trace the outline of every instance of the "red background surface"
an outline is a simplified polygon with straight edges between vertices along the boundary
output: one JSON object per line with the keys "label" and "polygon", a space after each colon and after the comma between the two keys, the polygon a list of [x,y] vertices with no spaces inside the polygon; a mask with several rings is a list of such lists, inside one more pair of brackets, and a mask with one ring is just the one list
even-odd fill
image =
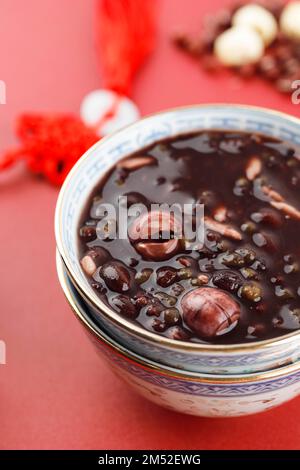
{"label": "red background surface", "polygon": [[[223,420],[194,418],[166,411],[138,397],[118,380],[96,354],[67,306],[57,280],[55,269],[55,245],[53,231],[53,216],[58,191],[19,168],[6,175],[0,175],[0,336],[7,344],[7,365],[0,367],[0,449],[58,448],[103,449],[181,449],[267,449],[300,448],[300,397],[279,408],[257,416]],[[101,86],[101,73],[93,46],[94,0],[0,0],[0,78],[7,83],[7,104],[0,107],[0,149],[5,148],[13,142],[12,124],[16,115],[23,110],[77,111],[82,97],[86,92]],[[292,105],[288,97],[282,96],[258,80],[247,84],[228,74],[214,78],[205,74],[199,66],[173,48],[169,40],[170,34],[178,29],[193,30],[200,24],[202,14],[224,5],[227,1],[159,0],[161,4],[158,48],[137,79],[134,97],[143,114],[178,105],[206,102],[239,102],[270,107],[300,115],[300,106]]]}

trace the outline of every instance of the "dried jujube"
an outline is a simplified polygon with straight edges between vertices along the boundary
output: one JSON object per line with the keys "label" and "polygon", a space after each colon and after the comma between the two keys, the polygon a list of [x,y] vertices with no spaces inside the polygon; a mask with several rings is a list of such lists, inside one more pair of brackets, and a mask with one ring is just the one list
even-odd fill
{"label": "dried jujube", "polygon": [[240,316],[240,306],[230,295],[216,288],[203,287],[191,291],[184,296],[181,303],[184,321],[195,334],[201,337],[213,338],[227,333],[237,326]]}

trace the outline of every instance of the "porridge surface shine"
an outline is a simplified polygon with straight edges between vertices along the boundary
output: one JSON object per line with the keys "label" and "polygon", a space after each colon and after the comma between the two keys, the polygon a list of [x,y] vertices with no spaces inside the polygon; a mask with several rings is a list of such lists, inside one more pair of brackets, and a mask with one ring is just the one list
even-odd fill
{"label": "porridge surface shine", "polygon": [[[186,135],[158,142],[119,162],[95,187],[83,212],[78,230],[80,261],[91,285],[100,298],[122,316],[157,334],[178,340],[221,344],[250,342],[279,336],[300,328],[300,163],[298,150],[283,142],[263,135],[215,130]],[[204,245],[194,250],[178,236],[180,223],[175,216],[167,219],[163,211],[150,211],[151,204],[203,204],[205,215]],[[110,224],[100,225],[105,233],[99,239],[99,215],[97,208],[104,202],[117,207],[119,197],[126,195],[128,208],[141,203],[149,210],[148,214],[130,217],[128,235],[125,239],[109,239]],[[168,239],[164,235],[164,221],[169,223],[170,230]]]}

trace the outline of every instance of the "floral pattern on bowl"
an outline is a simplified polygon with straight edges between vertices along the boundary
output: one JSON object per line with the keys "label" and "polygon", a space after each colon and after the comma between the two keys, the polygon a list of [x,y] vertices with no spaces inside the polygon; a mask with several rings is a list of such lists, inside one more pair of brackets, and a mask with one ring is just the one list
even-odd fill
{"label": "floral pattern on bowl", "polygon": [[78,294],[68,276],[59,255],[57,255],[57,266],[60,282],[69,303],[77,317],[84,326],[97,350],[107,361],[116,374],[132,388],[144,397],[157,404],[169,409],[197,416],[220,417],[240,416],[265,411],[283,403],[297,396],[300,392],[300,363],[281,368],[274,371],[258,374],[238,375],[234,376],[185,373],[180,370],[162,366],[129,351],[110,337],[91,322],[84,303]]}

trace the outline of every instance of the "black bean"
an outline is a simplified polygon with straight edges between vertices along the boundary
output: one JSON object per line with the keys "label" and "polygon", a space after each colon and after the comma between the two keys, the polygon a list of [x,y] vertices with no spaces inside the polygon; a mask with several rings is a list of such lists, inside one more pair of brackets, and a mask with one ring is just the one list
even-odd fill
{"label": "black bean", "polygon": [[79,231],[79,235],[81,239],[85,242],[89,242],[95,240],[97,237],[96,228],[93,226],[86,225],[82,227],[81,227]]}
{"label": "black bean", "polygon": [[136,307],[129,297],[128,297],[124,295],[120,295],[113,297],[111,300],[111,304],[114,309],[122,315],[126,317],[131,319],[135,319],[138,313]]}
{"label": "black bean", "polygon": [[238,290],[242,283],[240,277],[234,272],[226,270],[227,271],[221,271],[216,273],[213,277],[213,283],[218,287],[222,289],[226,290],[230,292],[234,292]]}
{"label": "black bean", "polygon": [[152,323],[152,327],[155,331],[160,332],[164,332],[166,330],[167,326],[164,322],[156,318],[155,318]]}

